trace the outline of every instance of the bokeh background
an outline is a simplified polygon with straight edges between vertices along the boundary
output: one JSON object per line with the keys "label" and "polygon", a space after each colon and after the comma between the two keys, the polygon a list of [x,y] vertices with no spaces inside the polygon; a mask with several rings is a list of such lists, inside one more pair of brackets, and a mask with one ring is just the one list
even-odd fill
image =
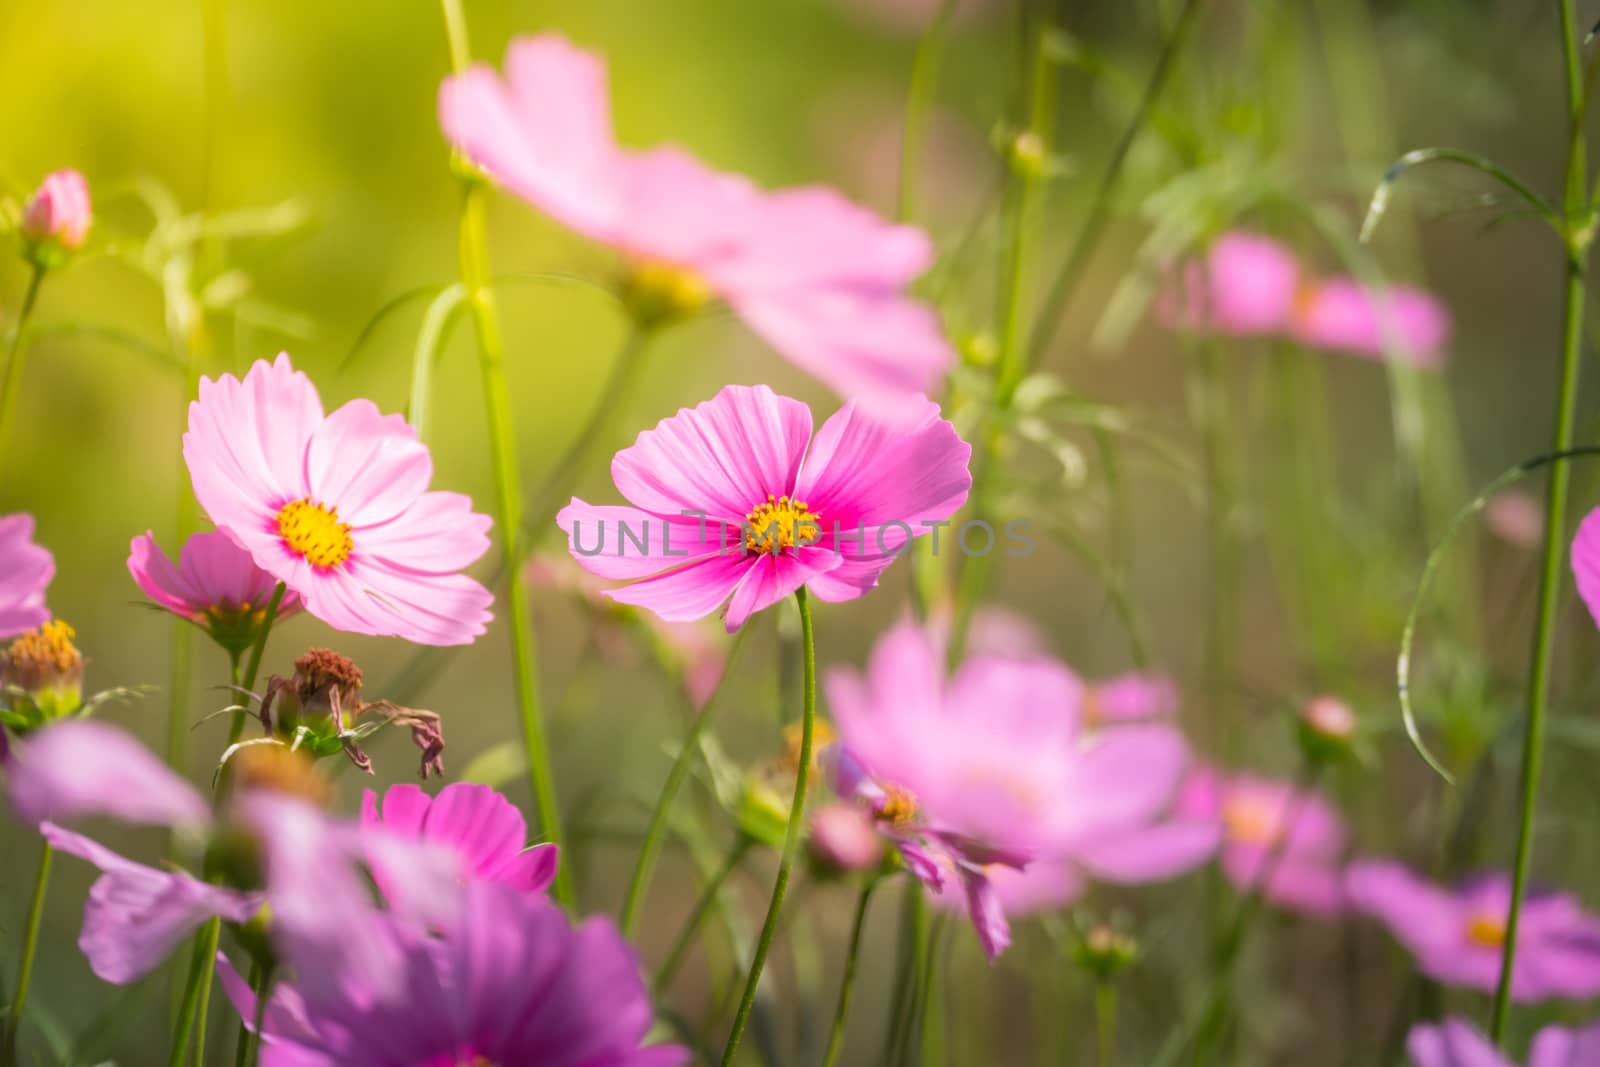
{"label": "bokeh background", "polygon": [[[212,374],[288,349],[333,406],[358,395],[403,410],[424,300],[397,296],[455,278],[459,190],[433,111],[447,56],[440,11],[428,3],[214,0],[224,29],[209,91],[201,0],[58,0],[0,6],[0,178],[15,197],[57,166],[83,170],[97,199],[94,252],[46,284],[16,432],[0,465],[0,511],[32,510],[60,568],[50,601],[78,629],[94,687],[148,683],[158,691],[110,714],[159,747],[166,735],[171,623],[140,606],[125,564],[129,538],[148,529],[175,546],[185,385],[176,354],[191,342]],[[1046,359],[1051,373],[1142,427],[1121,452],[1130,521],[1112,521],[1102,458],[1079,430],[1061,431],[1056,458],[1027,453],[1039,515],[1065,510],[1127,579],[1155,663],[1198,690],[1208,589],[1199,443],[1186,408],[1186,349],[1133,299],[1149,280],[1143,242],[1174,210],[1192,212],[1197,236],[1241,221],[1280,233],[1330,270],[1340,254],[1284,202],[1314,206],[1353,239],[1370,189],[1400,149],[1446,143],[1500,158],[1539,189],[1557,190],[1564,144],[1556,11],[1538,0],[1212,0],[1162,110],[1196,135],[1187,153],[1155,134],[1136,144],[1110,229]],[[1245,549],[1238,705],[1222,739],[1186,704],[1190,731],[1235,764],[1290,773],[1286,712],[1317,690],[1343,695],[1374,735],[1371,760],[1331,781],[1365,849],[1431,862],[1453,802],[1399,735],[1392,657],[1425,553],[1470,488],[1546,447],[1556,363],[1561,255],[1551,234],[1497,202],[1474,176],[1435,170],[1404,182],[1372,252],[1391,277],[1430,287],[1456,318],[1447,370],[1409,385],[1374,362],[1329,357],[1319,365],[1317,405],[1337,461],[1297,510],[1332,546],[1309,601],[1292,594],[1264,485],[1275,449],[1272,399],[1249,347],[1226,352],[1245,498],[1236,517]],[[496,62],[511,35],[556,29],[609,58],[620,136],[632,145],[672,141],[767,185],[825,182],[892,212],[908,79],[933,0],[681,0],[669,3],[473,1],[467,7],[476,56]],[[682,719],[646,655],[594,648],[591,619],[565,597],[546,591],[536,605],[558,776],[585,907],[615,911],[637,832]],[[1453,764],[1481,782],[1453,871],[1506,864],[1517,708],[1533,573],[1527,551],[1475,529],[1454,545],[1438,602],[1424,613],[1422,705]],[[583,422],[624,331],[605,286],[616,264],[507,196],[495,196],[490,221],[524,473],[536,485]],[[918,215],[948,255],[938,290],[952,335],[978,353],[990,323],[998,139],[1014,111],[1022,68],[1016,0],[972,0],[958,6],[920,169]],[[1245,960],[1242,1063],[1368,1063],[1409,983],[1381,936],[1275,915]],[[1025,927],[1013,952],[991,968],[957,928],[930,1063],[1090,1063],[1090,987],[1068,964],[1056,925]],[[1025,10],[1055,20],[1094,60],[1062,69],[1056,138],[1061,170],[1037,219],[1038,278],[1059,262],[1178,5],[1148,0],[1083,0]],[[301,617],[274,638],[265,668],[284,672],[305,647],[329,643],[359,660],[372,696],[397,695],[444,714],[450,770],[473,767],[525,802],[525,786],[494,758],[516,734],[505,624],[459,655],[423,658],[400,642],[345,637]],[[1594,897],[1593,657],[1600,644],[1580,606],[1563,617],[1553,755],[1538,841],[1538,877]],[[58,864],[34,996],[47,1029],[99,1035],[121,1064],[162,1061],[167,975],[127,993],[96,984],[72,946],[89,871]],[[766,382],[827,414],[837,403],[722,314],[677,326],[654,347],[612,431],[613,445],[729,382]],[[1090,677],[1126,668],[1129,646],[1095,565],[1044,538],[1034,556],[1002,567],[991,596],[1035,622],[1058,654]],[[1199,876],[1148,892],[1096,896],[1091,906],[1135,913],[1148,956],[1124,999],[1125,1062],[1140,1063],[1202,983]],[[749,1062],[815,1060],[832,1004],[849,891],[807,887]],[[433,398],[436,484],[489,501],[489,466],[470,330],[445,348]],[[781,749],[783,611],[758,620],[720,728],[731,760],[750,765]],[[907,607],[903,566],[869,599],[818,610],[820,662],[859,662],[875,634]],[[847,1062],[872,1064],[886,1013],[896,902],[883,894],[871,931]],[[201,716],[226,702],[221,654],[196,641],[188,770],[204,781],[225,727]],[[33,868],[36,839],[0,825],[0,962],[10,971]],[[696,866],[675,849],[659,874],[641,951],[657,960],[696,889]],[[190,255],[152,256],[157,221],[203,213],[215,221]],[[704,1019],[715,993],[697,959],[671,1002],[688,1020]],[[375,742],[379,784],[411,778],[416,761],[402,736]],[[0,307],[13,312],[26,279],[21,258],[0,257]],[[754,922],[770,873],[759,859],[737,889]],[[1206,194],[1175,199],[1174,178],[1204,172]],[[1600,479],[1580,470],[1578,506],[1600,504]],[[584,495],[610,499],[602,463],[583,476]],[[1327,621],[1315,656],[1304,648],[1307,615]],[[205,297],[199,318],[174,317],[185,292]],[[1417,452],[1396,447],[1396,426],[1417,428]],[[567,285],[527,280],[536,271],[572,275]],[[366,782],[340,777],[347,806]],[[129,846],[157,856],[156,835]]]}

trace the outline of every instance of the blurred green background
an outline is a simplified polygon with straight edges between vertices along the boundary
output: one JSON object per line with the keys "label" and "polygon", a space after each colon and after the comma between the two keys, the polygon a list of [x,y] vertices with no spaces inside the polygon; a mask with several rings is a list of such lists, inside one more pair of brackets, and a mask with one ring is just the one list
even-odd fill
{"label": "blurred green background", "polygon": [[[423,299],[373,319],[398,294],[454,279],[459,191],[433,111],[447,57],[440,12],[429,4],[223,0],[226,60],[209,135],[200,3],[63,1],[0,6],[0,177],[19,198],[48,170],[71,165],[88,175],[98,209],[94,253],[46,283],[16,432],[0,465],[0,511],[32,510],[59,566],[51,606],[78,628],[93,687],[167,682],[171,625],[140,607],[124,564],[129,538],[149,528],[175,554],[184,399],[160,284],[137,266],[155,182],[182,207],[273,232],[209,242],[195,268],[217,301],[197,335],[209,374],[289,350],[331,408],[357,395],[403,409]],[[1127,448],[1132,537],[1117,540],[1157,662],[1187,684],[1199,680],[1207,580],[1196,439],[1185,412],[1185,352],[1142,314],[1110,349],[1090,342],[1132,277],[1164,183],[1196,166],[1327,208],[1353,237],[1369,190],[1401,148],[1446,143],[1498,157],[1539,189],[1556,190],[1564,145],[1554,7],[1531,0],[1213,2],[1162,109],[1197,134],[1194,158],[1153,135],[1136,144],[1112,228],[1049,354],[1049,366],[1081,394],[1134,414],[1189,459],[1174,466]],[[1338,458],[1311,519],[1335,546],[1323,581],[1338,654],[1308,670],[1283,609],[1285,578],[1266,543],[1267,505],[1246,494],[1243,635],[1234,759],[1289,773],[1281,710],[1318,687],[1340,691],[1379,735],[1377,761],[1335,782],[1367,849],[1425,856],[1441,789],[1394,731],[1393,642],[1437,521],[1496,472],[1545,448],[1556,361],[1560,255],[1550,234],[1488,201],[1474,176],[1437,172],[1404,184],[1375,254],[1394,277],[1433,288],[1456,316],[1448,372],[1428,389],[1423,466],[1396,455],[1394,384],[1376,363],[1327,358],[1319,392]],[[474,53],[496,62],[511,35],[556,30],[608,57],[620,136],[630,145],[672,141],[767,185],[827,182],[886,212],[893,209],[906,89],[929,0],[714,0],[528,3],[470,2]],[[586,907],[615,910],[632,851],[606,835],[640,825],[679,722],[645,656],[585,667],[585,619],[562,598],[541,595],[537,613],[562,803],[583,839],[573,853]],[[943,310],[963,345],[987,331],[996,135],[1014,109],[1021,67],[1014,3],[964,3],[952,30],[921,173],[920,219],[957,263]],[[623,333],[621,314],[599,287],[517,284],[501,290],[524,475],[535,485],[583,422]],[[1065,169],[1037,223],[1040,276],[1059,261],[1178,4],[1087,0],[1038,8],[1123,75],[1062,72],[1058,142]],[[1466,604],[1473,620],[1430,610],[1423,642],[1441,642],[1434,700],[1462,722],[1452,754],[1470,759],[1513,718],[1527,626],[1529,558],[1489,539],[1466,547],[1441,603]],[[959,929],[947,1035],[951,1063],[1089,1062],[1089,1002],[1048,938],[1031,933],[993,970]],[[613,446],[728,382],[763,382],[809,401],[821,420],[837,402],[721,314],[676,327],[653,348],[637,390],[613,422]],[[1003,571],[992,595],[1035,621],[1062,657],[1091,677],[1126,667],[1127,646],[1093,566],[1043,539],[1038,554]],[[165,991],[159,978],[129,1001],[94,981],[72,947],[89,871],[59,864],[35,994],[40,1015],[71,1033],[125,1003],[134,1021],[117,1041],[118,1063],[161,1062]],[[1280,919],[1273,947],[1253,957],[1266,1062],[1322,1063],[1341,1008],[1318,997],[1319,977],[1347,949],[1330,929]],[[1577,724],[1557,738],[1540,877],[1585,891],[1597,867],[1587,821],[1598,783],[1574,771],[1595,739],[1580,727],[1594,684],[1592,627],[1577,609],[1565,618],[1560,711]],[[504,620],[474,647],[443,661],[413,701],[444,714],[451,771],[516,733]],[[1136,898],[1154,958],[1127,1010],[1128,1048],[1144,1049],[1173,1022],[1200,884],[1192,879]],[[444,352],[431,435],[439,486],[490,499],[481,394],[469,330]],[[831,1005],[849,898],[843,889],[807,892],[804,921],[824,934],[776,972],[780,1027],[808,1026],[813,1057]],[[615,264],[506,195],[494,196],[490,230],[498,272],[564,271],[604,284]],[[736,760],[758,761],[779,749],[775,612],[758,622],[721,731]],[[903,565],[868,599],[819,611],[819,661],[855,661],[908,600]],[[301,617],[274,638],[265,668],[283,672],[308,645],[331,644],[359,660],[375,698],[418,652],[398,642],[345,637]],[[847,1061],[871,1064],[884,1017],[894,924],[887,894],[873,928]],[[1071,508],[1098,544],[1115,536],[1093,442],[1068,432],[1085,469],[1056,472],[1038,506]],[[0,827],[0,958],[9,975],[34,865],[35,838]],[[1248,485],[1275,445],[1259,434],[1272,404],[1242,348],[1232,382]],[[641,949],[657,959],[694,891],[693,868],[674,855],[662,869]],[[1481,864],[1504,864],[1510,752],[1472,832]],[[1372,1020],[1387,1020],[1393,962],[1370,930],[1358,945]],[[225,661],[197,639],[193,715],[224,704]],[[160,747],[167,703],[160,693],[110,715]],[[1249,225],[1284,230],[1323,268],[1339,259],[1281,211],[1251,209]],[[415,760],[403,737],[374,743],[379,783],[409,779]],[[203,782],[225,727],[215,720],[190,732],[191,774]],[[0,262],[0,305],[14,310],[26,277],[20,258]],[[65,327],[109,327],[150,342],[146,354]],[[705,1012],[706,989],[693,977],[673,1002],[691,1018]],[[584,496],[612,500],[602,463],[584,476]],[[1600,502],[1596,478],[1579,473],[1581,509]],[[1287,981],[1262,977],[1288,956],[1302,960]],[[759,864],[745,901],[753,909],[768,876]],[[340,785],[350,806],[363,783],[347,772]],[[131,846],[157,856],[155,836]]]}

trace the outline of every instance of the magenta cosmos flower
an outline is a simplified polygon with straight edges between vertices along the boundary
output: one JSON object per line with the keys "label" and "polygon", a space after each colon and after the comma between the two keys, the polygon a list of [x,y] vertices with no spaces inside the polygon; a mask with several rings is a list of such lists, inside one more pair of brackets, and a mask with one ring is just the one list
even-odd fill
{"label": "magenta cosmos flower", "polygon": [[[224,647],[241,652],[252,643],[272,598],[277,579],[257,566],[250,554],[219,530],[193,534],[184,542],[176,565],[160,548],[150,532],[132,539],[127,567],[141,590],[160,607],[190,621],[212,634]],[[282,620],[303,609],[298,594],[286,592],[276,612],[275,621]]]}
{"label": "magenta cosmos flower", "polygon": [[941,648],[922,628],[906,622],[890,630],[873,648],[865,676],[846,670],[829,671],[825,686],[843,750],[833,757],[839,792],[868,802],[918,878],[937,890],[960,891],[987,953],[997,955],[1009,942],[1001,868],[1030,869],[1033,864],[1054,862],[1121,881],[1144,881],[1164,877],[1202,861],[1217,844],[1216,826],[1200,822],[1171,826],[1163,820],[1187,764],[1187,747],[1175,729],[1154,725],[1125,726],[1090,734],[1082,728],[1082,684],[1064,665],[1042,658],[969,657],[947,682]]}
{"label": "magenta cosmos flower", "polygon": [[26,512],[0,517],[0,640],[10,639],[39,626],[51,618],[46,603],[46,590],[54,575],[55,568],[52,553],[33,542],[35,526],[33,517]]}
{"label": "magenta cosmos flower", "polygon": [[[430,798],[418,786],[407,784],[391,786],[380,801],[372,790],[364,791],[361,818],[363,828],[380,829],[393,836],[423,840],[451,849],[458,856],[463,876],[470,880],[499,882],[529,893],[543,892],[555,878],[559,850],[553,843],[526,847],[526,824],[520,812],[504,796],[484,784],[454,783]],[[387,891],[387,879],[378,862],[372,863],[380,885]]]}
{"label": "magenta cosmos flower", "polygon": [[471,875],[457,866],[457,852],[376,827],[362,828],[333,820],[294,797],[259,791],[238,796],[221,816],[228,826],[245,829],[259,842],[266,875],[264,887],[243,889],[210,884],[174,867],[154,868],[129,860],[58,823],[98,816],[177,829],[186,841],[226,840],[206,799],[126,733],[90,720],[66,720],[35,733],[7,765],[7,788],[13,808],[24,821],[37,825],[51,846],[91,863],[103,872],[90,891],[79,944],[99,978],[118,984],[137,980],[158,965],[176,945],[212,916],[243,923],[269,902],[274,922],[305,937],[336,937],[353,958],[378,950],[341,934],[350,923],[373,909],[363,867],[381,868],[392,907],[439,921],[453,914],[460,882]]}
{"label": "magenta cosmos flower", "polygon": [[24,240],[36,246],[48,243],[66,251],[73,251],[85,244],[92,222],[92,207],[87,182],[77,170],[63,168],[48,175],[26,203],[17,230]]}
{"label": "magenta cosmos flower", "polygon": [[931,401],[920,400],[915,418],[889,426],[865,414],[851,401],[827,421],[813,440],[810,409],[763,386],[728,386],[707,402],[663,420],[613,457],[613,482],[634,507],[599,507],[575,498],[556,518],[579,565],[606,579],[641,579],[606,593],[616,601],[646,608],[668,621],[687,621],[709,615],[727,602],[725,625],[733,633],[753,614],[804,587],[823,601],[846,601],[863,595],[915,536],[925,535],[961,507],[970,488],[969,447]]}
{"label": "magenta cosmos flower", "polygon": [[[1501,1054],[1489,1040],[1467,1021],[1453,1016],[1437,1024],[1418,1025],[1408,1035],[1407,1052],[1416,1067],[1519,1067],[1514,1062]],[[1539,1031],[1533,1041],[1526,1067],[1587,1067],[1592,1064],[1600,1064],[1600,1023],[1578,1029],[1552,1026]]]}
{"label": "magenta cosmos flower", "polygon": [[[1451,890],[1428,883],[1398,863],[1365,860],[1351,865],[1345,888],[1351,906],[1382,921],[1415,958],[1419,969],[1441,983],[1493,991],[1498,982],[1510,903],[1510,879],[1502,874],[1485,875]],[[1511,998],[1524,1002],[1558,998],[1580,999],[1600,995],[1600,920],[1584,912],[1576,899],[1563,893],[1531,894],[1525,901],[1519,919],[1519,941],[1511,983]]]}
{"label": "magenta cosmos flower", "polygon": [[1177,326],[1238,336],[1273,336],[1287,338],[1305,346],[1376,358],[1396,352],[1423,366],[1438,365],[1450,331],[1449,313],[1428,293],[1402,285],[1375,290],[1347,277],[1317,278],[1305,272],[1291,250],[1271,238],[1244,231],[1230,231],[1213,242],[1203,260],[1186,271],[1176,292],[1169,292],[1160,310],[1166,320]]}
{"label": "magenta cosmos flower", "polygon": [[[292,984],[274,986],[264,1013],[262,1040],[263,1067],[443,1067],[492,1063],[520,1067],[671,1067],[688,1062],[688,1051],[674,1046],[641,1046],[652,1024],[652,1007],[634,954],[609,921],[592,918],[574,929],[554,904],[503,885],[480,882],[467,886],[461,920],[436,937],[418,924],[380,917],[349,934],[381,942],[398,966],[391,976],[342,965],[326,943],[292,942],[282,948],[297,977]],[[256,997],[225,958],[218,956],[219,978],[242,1019],[256,1018]]]}
{"label": "magenta cosmos flower", "polygon": [[258,566],[300,598],[308,612],[337,629],[437,645],[466,644],[485,631],[492,595],[480,583],[459,572],[487,551],[489,518],[472,512],[470,499],[460,494],[427,490],[433,474],[430,453],[400,415],[383,416],[369,400],[353,400],[325,417],[315,386],[281,353],[273,364],[258,360],[242,382],[230,375],[200,383],[198,400],[190,405],[184,453],[198,501],[218,528],[250,555]]}
{"label": "magenta cosmos flower", "polygon": [[953,359],[933,311],[903,294],[904,287],[932,263],[932,244],[915,228],[888,224],[827,188],[810,187],[767,193],[740,176],[716,172],[681,150],[666,147],[637,153],[620,148],[613,138],[605,70],[601,59],[554,35],[514,40],[507,50],[504,81],[485,65],[446,80],[440,92],[440,120],[449,141],[505,187],[570,228],[619,250],[629,263],[633,290],[652,290],[682,304],[714,293],[781,354],[846,397],[891,405],[907,395],[930,393]]}
{"label": "magenta cosmos flower", "polygon": [[1600,627],[1600,507],[1588,513],[1580,524],[1571,546],[1571,566],[1579,593],[1596,624]]}
{"label": "magenta cosmos flower", "polygon": [[1203,767],[1192,774],[1179,795],[1177,811],[1187,818],[1216,820],[1221,823],[1223,838],[1221,861],[1224,874],[1238,889],[1248,892],[1259,887],[1266,898],[1285,908],[1325,917],[1343,910],[1341,879],[1346,834],[1342,820],[1320,793],[1301,790],[1286,782],[1245,775],[1227,777]]}

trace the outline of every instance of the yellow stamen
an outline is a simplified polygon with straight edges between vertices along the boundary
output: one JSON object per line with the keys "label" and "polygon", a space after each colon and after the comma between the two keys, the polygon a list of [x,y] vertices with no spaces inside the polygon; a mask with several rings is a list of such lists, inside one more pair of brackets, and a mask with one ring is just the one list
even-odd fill
{"label": "yellow stamen", "polygon": [[17,638],[5,653],[7,663],[13,673],[39,678],[61,677],[82,668],[82,655],[74,645],[75,629],[64,621],[58,619],[45,622],[36,630],[26,632]]}
{"label": "yellow stamen", "polygon": [[353,547],[350,524],[339,521],[337,508],[303,498],[284,505],[278,513],[278,529],[288,547],[319,568],[337,567],[350,557]]}
{"label": "yellow stamen", "polygon": [[913,823],[917,813],[916,799],[910,791],[896,785],[890,784],[883,786],[885,797],[878,814],[881,819],[889,823],[897,830],[907,830]]}
{"label": "yellow stamen", "polygon": [[747,551],[778,553],[784,550],[817,543],[821,536],[820,513],[811,512],[804,502],[790,499],[787,495],[775,497],[769,493],[767,502],[754,507],[747,517],[745,542]]}
{"label": "yellow stamen", "polygon": [[1223,804],[1222,819],[1226,835],[1233,841],[1255,845],[1270,845],[1277,841],[1281,833],[1279,814],[1275,806],[1236,799]]}
{"label": "yellow stamen", "polygon": [[1478,945],[1488,948],[1499,948],[1504,946],[1506,935],[1506,926],[1502,920],[1492,915],[1478,915],[1471,918],[1467,924],[1466,933],[1469,940]]}
{"label": "yellow stamen", "polygon": [[[802,733],[802,724],[792,723],[785,726],[783,732],[785,747],[785,753],[780,762],[782,769],[788,773],[793,774],[798,772]],[[831,726],[825,720],[816,720],[813,727],[813,749],[811,769],[814,773],[818,769],[817,758],[821,751],[834,742],[836,736]]]}

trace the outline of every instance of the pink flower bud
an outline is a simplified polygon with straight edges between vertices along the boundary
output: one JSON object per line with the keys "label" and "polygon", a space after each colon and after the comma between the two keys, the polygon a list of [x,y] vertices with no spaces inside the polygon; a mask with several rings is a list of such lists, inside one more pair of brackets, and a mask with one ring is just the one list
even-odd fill
{"label": "pink flower bud", "polygon": [[1319,696],[1309,701],[1303,711],[1303,722],[1309,729],[1320,737],[1331,741],[1348,742],[1354,734],[1357,726],[1355,715],[1347,704],[1331,696]]}
{"label": "pink flower bud", "polygon": [[831,870],[842,873],[870,868],[879,862],[882,854],[882,839],[870,816],[860,808],[846,804],[829,804],[817,810],[812,817],[811,851],[818,861]]}
{"label": "pink flower bud", "polygon": [[31,244],[50,242],[62,249],[70,251],[80,248],[86,241],[92,221],[91,201],[86,181],[80,173],[71,169],[62,169],[48,175],[26,204],[19,227],[22,237]]}

